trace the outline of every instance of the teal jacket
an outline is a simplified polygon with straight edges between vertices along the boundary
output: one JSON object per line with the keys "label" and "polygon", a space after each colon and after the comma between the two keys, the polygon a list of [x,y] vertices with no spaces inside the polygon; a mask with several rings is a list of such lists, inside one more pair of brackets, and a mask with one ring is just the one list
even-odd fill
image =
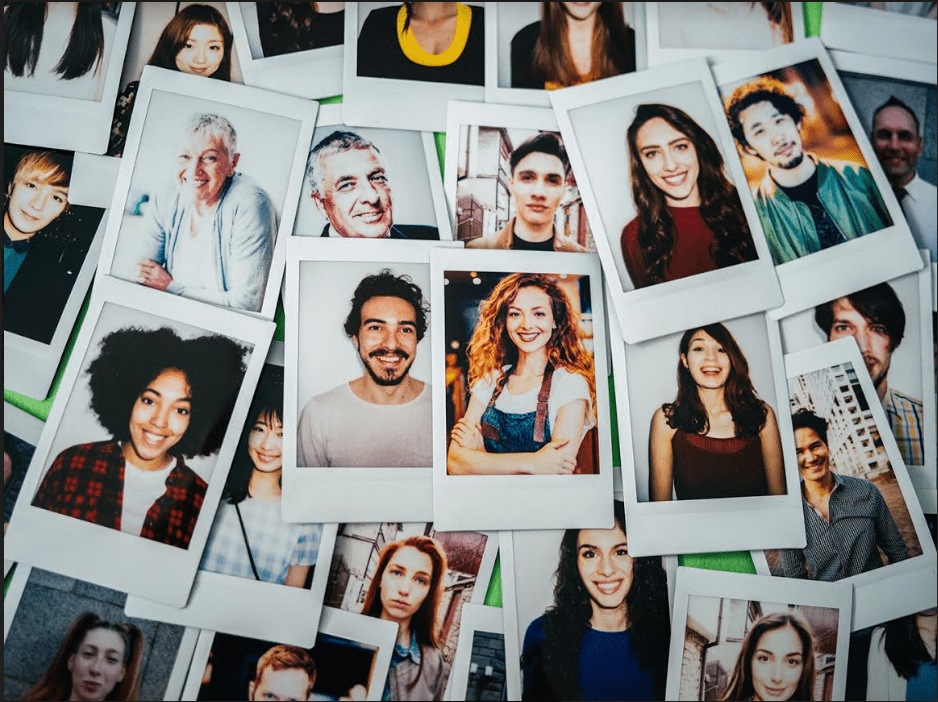
{"label": "teal jacket", "polygon": [[[807,156],[816,162],[818,174],[818,197],[830,216],[848,241],[892,225],[892,221],[869,169],[852,162],[822,160],[813,156]],[[768,171],[754,193],[755,204],[775,265],[781,264],[821,250],[813,219],[807,206],[803,202],[792,201],[774,181]]]}

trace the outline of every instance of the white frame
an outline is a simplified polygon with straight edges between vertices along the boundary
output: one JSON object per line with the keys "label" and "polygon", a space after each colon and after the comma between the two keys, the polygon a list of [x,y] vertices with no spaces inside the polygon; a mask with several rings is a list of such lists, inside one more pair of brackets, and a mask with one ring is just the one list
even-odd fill
{"label": "white frame", "polygon": [[[693,58],[705,58],[711,63],[722,61],[747,61],[761,54],[759,50],[713,48],[713,49],[673,48],[659,46],[659,25],[658,2],[647,2],[646,7],[646,39],[648,50],[648,65],[652,67]],[[802,2],[790,2],[792,17],[793,43],[805,39],[805,27]]]}
{"label": "white frame", "polygon": [[844,700],[847,677],[847,664],[851,630],[850,626],[852,590],[848,584],[824,584],[800,581],[780,583],[778,579],[755,575],[679,567],[677,571],[677,584],[672,616],[670,649],[667,685],[665,699],[678,700],[682,668],[682,656],[688,612],[688,599],[690,595],[727,599],[734,599],[782,604],[831,608],[839,610],[834,679],[831,700]]}
{"label": "white frame", "polygon": [[92,207],[104,210],[81,267],[75,279],[72,290],[62,311],[52,339],[45,343],[4,330],[4,383],[6,388],[37,399],[44,399],[49,391],[61,358],[95,274],[103,243],[110,212],[109,207],[120,163],[119,159],[75,152],[69,196],[69,204]]}
{"label": "white frame", "polygon": [[[343,96],[342,109],[343,121],[350,126],[378,127],[439,132],[446,128],[446,105],[449,100],[483,101],[486,95],[484,86],[357,76],[357,52],[361,3],[346,3],[345,48],[343,66]],[[474,2],[470,4],[482,6],[487,14],[492,3]]]}
{"label": "white frame", "polygon": [[762,543],[805,544],[805,531],[797,488],[798,476],[789,409],[789,394],[782,364],[783,357],[778,327],[766,314],[765,321],[766,332],[773,358],[773,388],[776,398],[775,412],[783,451],[787,494],[772,496],[684,500],[673,500],[666,502],[638,501],[628,383],[628,371],[624,344],[618,334],[617,320],[610,319],[613,365],[617,385],[616,400],[620,444],[621,474],[629,538],[629,550],[636,556],[676,553],[720,552],[730,550],[755,548],[747,544]]}
{"label": "white frame", "polygon": [[[366,699],[376,701],[381,699],[390,664],[393,647],[396,639],[398,627],[396,623],[324,606],[319,628],[322,633],[377,648],[371,682]],[[201,630],[186,679],[181,699],[196,700],[216,632],[208,630]]]}
{"label": "white frame", "polygon": [[[3,421],[4,431],[36,447],[42,434],[45,422],[10,403],[4,400],[3,411]],[[4,578],[8,575],[11,568],[15,563],[10,560],[4,559]]]}
{"label": "white frame", "polygon": [[316,99],[340,95],[342,91],[343,44],[268,57],[253,58],[243,12],[256,9],[256,2],[225,2],[235,45],[240,62],[245,85],[288,94],[307,99]]}
{"label": "white frame", "polygon": [[[195,650],[199,631],[195,629],[186,627],[184,631],[164,693],[162,700],[180,700],[186,673]],[[17,568],[10,581],[9,588],[4,598],[4,645],[5,643],[27,585],[32,566],[21,563]]]}
{"label": "white frame", "polygon": [[[610,409],[606,352],[606,320],[603,301],[601,268],[596,257],[556,252],[452,251],[438,249],[431,252],[431,287],[437,310],[432,332],[434,412],[433,431],[434,462],[433,473],[433,504],[436,526],[442,531],[567,528],[575,526],[605,528],[613,524],[612,503],[607,499],[613,490]],[[593,346],[596,392],[596,417],[598,430],[597,475],[447,475],[445,391],[445,317],[441,320],[445,290],[444,274],[450,271],[534,272],[538,273],[584,275],[589,277],[593,320]]]}
{"label": "white frame", "polygon": [[[537,89],[503,87],[499,85],[498,64],[499,50],[498,21],[499,5],[503,3],[493,2],[487,5],[485,45],[485,103],[526,105],[540,107],[550,107],[549,91]],[[650,3],[632,2],[623,2],[627,21],[631,13],[632,21],[628,24],[635,32],[635,54],[636,72],[648,69],[648,61],[645,6]],[[504,48],[510,51],[510,43]],[[539,3],[529,3],[535,5]]]}
{"label": "white frame", "polygon": [[[861,289],[919,269],[922,262],[904,215],[842,84],[833,64],[820,41],[816,37],[765,52],[749,61],[717,64],[712,69],[718,86],[724,86],[780,68],[816,59],[826,76],[833,94],[843,113],[893,222],[893,226],[869,233],[855,239],[778,265],[776,271],[786,303],[769,313],[775,319],[780,319],[812,306],[835,298],[845,289]],[[835,5],[831,2],[824,11]],[[835,269],[839,274],[829,275]],[[733,161],[739,162],[738,153]]]}
{"label": "white frame", "polygon": [[935,63],[938,44],[936,37],[936,21],[932,19],[864,7],[857,7],[842,3],[831,2],[824,5],[819,38],[830,49],[883,57]]}
{"label": "white frame", "polygon": [[[551,93],[551,99],[577,181],[603,267],[608,273],[609,294],[626,342],[634,343],[704,324],[766,310],[782,304],[783,299],[770,254],[742,167],[735,157],[735,148],[709,68],[705,60],[697,59]],[[755,260],[639,289],[625,290],[617,262],[622,255],[613,249],[611,241],[618,241],[618,233],[608,233],[601,214],[601,206],[591,185],[589,169],[581,153],[573,112],[579,109],[665,88],[692,84],[703,89],[718,133],[711,135],[721,148],[730,179],[736,186],[750,229],[757,256]],[[712,304],[718,298],[721,305]]]}
{"label": "white frame", "polygon": [[[876,394],[855,341],[851,338],[844,338],[785,356],[785,362],[788,378],[794,378],[814,371],[848,363],[852,364],[879,431],[881,439],[923,552],[918,556],[837,581],[852,585],[854,589],[853,631],[934,607],[938,601],[934,583],[938,577],[938,560],[934,543],[915,493],[914,486],[903,463],[883,409],[876,399]],[[752,552],[753,560],[758,574],[771,575],[764,552]],[[787,578],[773,578],[791,584],[795,580]],[[821,585],[829,588],[830,584],[825,582]],[[898,598],[895,593],[905,593]]]}
{"label": "white frame", "polygon": [[[305,177],[306,160],[318,108],[316,102],[222,81],[204,81],[198,76],[147,66],[143,72],[136,99],[133,118],[130,125],[110,210],[116,214],[108,223],[96,278],[111,276],[129,194],[145,122],[153,92],[158,91],[216,102],[240,108],[292,119],[301,123],[276,238],[261,311],[233,310],[240,314],[272,321],[275,314],[285,262],[285,240],[292,234],[300,193]],[[177,297],[169,293],[163,293],[165,297]],[[233,309],[212,305],[216,309]]]}
{"label": "white frame", "polygon": [[104,154],[108,146],[111,124],[136,6],[136,2],[123,2],[121,6],[111,54],[105,69],[107,73],[104,91],[100,101],[75,99],[49,95],[4,90],[4,142],[86,152],[92,154]]}
{"label": "white frame", "polygon": [[451,700],[467,700],[467,690],[474,636],[477,631],[504,635],[504,629],[503,608],[487,606],[480,604],[467,603],[463,607],[461,618],[459,639],[451,669],[447,693],[444,699]]}
{"label": "white frame", "polygon": [[[96,283],[90,306],[81,329],[22,488],[7,533],[12,538],[5,545],[5,556],[90,582],[180,607],[186,603],[214,517],[249,406],[275,327],[273,323],[246,316],[229,310],[220,310],[176,296],[166,296],[138,285],[105,277]],[[53,461],[51,450],[71,396],[92,350],[90,345],[103,310],[107,304],[151,314],[151,310],[159,310],[158,317],[224,335],[254,345],[222,445],[216,455],[215,466],[188,548],[182,549],[36,507],[31,504],[42,478]]]}

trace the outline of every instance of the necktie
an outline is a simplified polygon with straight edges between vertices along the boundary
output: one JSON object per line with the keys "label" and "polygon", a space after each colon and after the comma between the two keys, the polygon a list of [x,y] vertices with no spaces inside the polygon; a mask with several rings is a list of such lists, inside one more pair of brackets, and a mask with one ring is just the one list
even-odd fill
{"label": "necktie", "polygon": [[900,186],[900,187],[893,188],[896,198],[901,204],[905,197],[908,196],[908,192],[905,188]]}

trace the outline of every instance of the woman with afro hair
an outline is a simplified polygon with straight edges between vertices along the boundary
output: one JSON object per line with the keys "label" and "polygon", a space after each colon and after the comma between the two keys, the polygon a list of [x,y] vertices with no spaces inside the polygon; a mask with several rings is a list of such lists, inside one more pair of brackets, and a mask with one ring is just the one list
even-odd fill
{"label": "woman with afro hair", "polygon": [[180,548],[187,548],[204,499],[207,483],[185,464],[185,457],[210,456],[219,449],[244,375],[243,348],[227,337],[212,335],[183,340],[169,327],[152,330],[130,327],[107,334],[100,343],[100,352],[87,368],[92,410],[112,439],[78,445],[62,450],[46,473],[32,505]]}

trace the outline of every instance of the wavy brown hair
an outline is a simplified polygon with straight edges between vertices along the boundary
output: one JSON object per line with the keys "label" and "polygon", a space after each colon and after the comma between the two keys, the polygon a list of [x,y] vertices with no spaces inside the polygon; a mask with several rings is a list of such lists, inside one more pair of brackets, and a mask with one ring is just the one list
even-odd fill
{"label": "wavy brown hair", "polygon": [[486,299],[480,303],[479,319],[467,348],[469,364],[469,387],[493,374],[497,387],[503,387],[509,378],[504,369],[505,365],[515,366],[518,361],[518,350],[508,335],[506,324],[508,310],[522,287],[537,287],[550,297],[555,326],[548,344],[548,360],[554,368],[563,368],[584,377],[588,384],[593,408],[596,404],[595,372],[593,359],[583,344],[583,335],[578,322],[578,315],[567,296],[556,282],[549,275],[530,273],[513,273],[501,279]]}
{"label": "wavy brown hair", "polygon": [[[765,425],[769,407],[760,399],[751,382],[748,361],[730,331],[722,324],[717,323],[691,329],[685,332],[680,341],[679,354],[686,358],[692,338],[699,331],[703,331],[720,344],[726,352],[730,362],[730,369],[724,390],[725,400],[733,418],[737,438],[756,437]],[[678,387],[677,396],[673,402],[662,405],[662,410],[670,427],[691,434],[705,434],[710,430],[707,412],[700,398],[697,385],[680,357],[677,365]]]}
{"label": "wavy brown hair", "polygon": [[224,16],[216,9],[210,6],[201,4],[194,4],[185,7],[175,14],[163,30],[147,65],[178,71],[175,61],[178,54],[185,46],[194,27],[201,25],[215,26],[222,37],[224,46],[223,58],[217,70],[208,77],[231,82],[231,64],[233,41],[232,33]]}
{"label": "wavy brown hair", "polygon": [[652,119],[659,118],[687,137],[695,147],[699,167],[698,186],[701,216],[715,237],[708,252],[717,267],[721,268],[757,259],[755,247],[737,190],[726,174],[722,155],[713,138],[681,109],[665,104],[641,104],[636,108],[635,117],[627,131],[632,191],[637,213],[639,251],[645,268],[641,275],[648,285],[664,282],[672,258],[677,235],[674,222],[668,210],[664,194],[650,179],[641,160],[637,140],[638,130]]}

